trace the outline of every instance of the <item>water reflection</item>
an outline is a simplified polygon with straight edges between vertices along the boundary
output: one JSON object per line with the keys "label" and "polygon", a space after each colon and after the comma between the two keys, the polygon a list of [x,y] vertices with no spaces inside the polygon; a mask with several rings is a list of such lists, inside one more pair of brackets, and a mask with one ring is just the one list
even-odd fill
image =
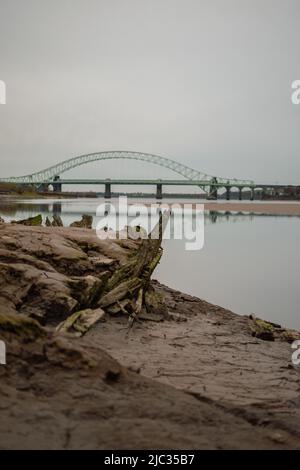
{"label": "water reflection", "polygon": [[[103,199],[91,199],[49,200],[45,199],[35,200],[37,199],[29,200],[12,199],[10,200],[0,200],[0,214],[5,220],[9,221],[13,219],[23,219],[27,217],[31,217],[39,213],[43,215],[44,219],[54,214],[60,214],[66,225],[81,217],[83,213],[89,214],[95,216],[98,206],[103,203]],[[270,214],[242,212],[243,211],[224,211],[220,208],[217,212],[216,210],[205,211],[205,224],[212,224],[226,222],[231,222],[229,223],[251,221],[259,217],[271,217],[269,218],[279,217],[283,218],[300,217],[296,215],[283,215],[277,216]],[[112,204],[117,205],[117,201],[112,200]]]}
{"label": "water reflection", "polygon": [[8,202],[0,201],[0,214],[9,218],[16,215],[17,213],[24,214],[28,213],[29,214],[35,214],[39,213],[48,215],[49,214],[57,213],[61,213],[63,208],[62,207],[62,202],[58,201],[51,203],[41,203],[37,202],[31,203],[24,201],[24,202],[16,200],[17,201],[10,201]]}

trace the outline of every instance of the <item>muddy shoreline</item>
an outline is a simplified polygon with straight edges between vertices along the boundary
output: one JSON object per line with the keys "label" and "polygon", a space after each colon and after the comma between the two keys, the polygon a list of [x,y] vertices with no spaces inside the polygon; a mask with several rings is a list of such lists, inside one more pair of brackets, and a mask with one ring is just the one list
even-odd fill
{"label": "muddy shoreline", "polygon": [[151,281],[150,290],[163,304],[141,313],[132,328],[128,329],[128,315],[113,308],[79,339],[76,331],[60,333],[55,329],[62,317],[73,312],[78,301],[77,289],[81,286],[80,302],[90,302],[91,284],[83,284],[87,277],[99,276],[99,267],[114,266],[115,271],[126,264],[130,250],[138,249],[135,243],[109,245],[96,239],[91,229],[28,227],[3,224],[0,228],[0,338],[7,344],[7,366],[0,366],[0,410],[0,449],[152,449],[293,449],[300,448],[300,369],[291,363],[291,342],[300,337],[298,332],[241,315]]}

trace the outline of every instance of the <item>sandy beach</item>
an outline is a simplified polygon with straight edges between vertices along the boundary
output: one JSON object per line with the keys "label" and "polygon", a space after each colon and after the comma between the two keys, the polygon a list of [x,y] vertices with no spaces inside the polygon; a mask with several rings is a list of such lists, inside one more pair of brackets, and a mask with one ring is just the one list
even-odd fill
{"label": "sandy beach", "polygon": [[250,202],[226,202],[221,201],[217,202],[204,202],[205,210],[213,211],[246,212],[254,213],[258,214],[277,215],[281,215],[300,216],[300,201],[290,202],[279,202],[275,201],[265,202],[260,202],[256,201]]}

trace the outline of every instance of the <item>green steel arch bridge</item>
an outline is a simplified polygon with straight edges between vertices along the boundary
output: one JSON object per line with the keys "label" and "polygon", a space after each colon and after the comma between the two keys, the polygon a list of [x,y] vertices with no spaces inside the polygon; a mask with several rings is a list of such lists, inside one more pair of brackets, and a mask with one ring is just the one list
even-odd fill
{"label": "green steel arch bridge", "polygon": [[[62,189],[62,185],[100,184],[105,186],[105,197],[111,198],[111,188],[113,184],[122,185],[156,185],[157,190],[156,195],[158,199],[162,199],[162,190],[163,186],[196,186],[200,188],[207,194],[208,198],[216,199],[218,194],[218,189],[224,188],[226,191],[227,199],[230,199],[230,193],[232,188],[237,188],[241,197],[242,190],[249,187],[250,193],[250,199],[254,199],[254,190],[258,188],[263,191],[271,187],[268,185],[256,185],[254,181],[248,180],[219,177],[208,174],[191,168],[169,158],[151,154],[131,151],[105,151],[81,155],[64,161],[40,171],[30,174],[22,176],[15,176],[4,178],[0,178],[0,182],[4,182],[25,185],[33,185],[41,190],[46,191],[51,184],[54,191],[59,193]],[[118,160],[123,159],[141,161],[157,165],[169,169],[185,178],[183,179],[86,179],[64,179],[60,176],[70,170],[75,168],[95,161],[114,160]],[[272,189],[278,186],[273,184]]]}

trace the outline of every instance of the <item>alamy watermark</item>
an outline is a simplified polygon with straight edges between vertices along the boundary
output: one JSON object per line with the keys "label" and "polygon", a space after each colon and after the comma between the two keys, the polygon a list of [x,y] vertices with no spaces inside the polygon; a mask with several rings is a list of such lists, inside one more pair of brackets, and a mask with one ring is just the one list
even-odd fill
{"label": "alamy watermark", "polygon": [[291,96],[291,100],[294,105],[299,105],[300,103],[300,80],[294,80],[292,83],[291,87],[293,91]]}
{"label": "alamy watermark", "polygon": [[[128,204],[126,196],[121,196],[115,205],[110,202],[106,202],[98,206],[96,214],[97,219],[96,232],[99,239],[144,239],[149,237],[152,239],[162,238],[162,240],[185,240],[185,250],[190,251],[201,250],[204,245],[204,205],[187,203],[183,204],[152,203],[148,204]],[[159,223],[161,218],[163,218],[162,226],[160,232]]]}
{"label": "alamy watermark", "polygon": [[300,340],[297,340],[292,343],[291,347],[295,350],[292,355],[292,361],[293,365],[297,365],[296,366],[300,365]]}
{"label": "alamy watermark", "polygon": [[5,342],[0,340],[0,365],[6,365],[6,346]]}
{"label": "alamy watermark", "polygon": [[0,104],[6,104],[6,83],[2,80],[0,80]]}

